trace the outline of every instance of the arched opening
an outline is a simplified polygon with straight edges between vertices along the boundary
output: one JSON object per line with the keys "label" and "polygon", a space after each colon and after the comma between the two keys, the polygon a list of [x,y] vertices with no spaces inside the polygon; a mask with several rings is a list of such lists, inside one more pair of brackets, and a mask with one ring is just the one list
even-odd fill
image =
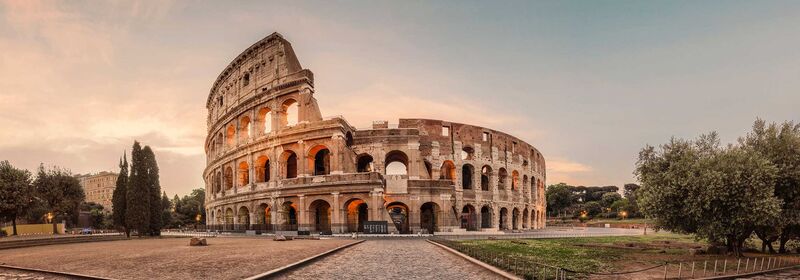
{"label": "arched opening", "polygon": [[385,167],[386,170],[385,175],[408,175],[408,158],[406,154],[400,151],[395,150],[387,153],[385,161],[386,166]]}
{"label": "arched opening", "polygon": [[471,147],[467,146],[463,148],[461,152],[461,159],[464,160],[473,160],[474,158],[474,149]]}
{"label": "arched opening", "polygon": [[425,160],[424,161],[425,170],[427,175],[427,179],[433,179],[432,172],[432,165],[429,161]]}
{"label": "arched opening", "polygon": [[506,230],[509,228],[508,225],[508,210],[504,207],[500,209],[499,218],[499,226],[500,230]]}
{"label": "arched opening", "polygon": [[347,230],[350,232],[363,232],[363,227],[364,223],[368,220],[368,207],[366,203],[361,199],[354,199],[346,202],[345,207],[347,210]]}
{"label": "arched opening", "polygon": [[522,190],[525,194],[528,188],[528,177],[527,175],[523,175],[522,186]]}
{"label": "arched opening", "polygon": [[481,228],[491,228],[492,226],[492,212],[491,208],[487,206],[483,206],[481,209]]}
{"label": "arched opening", "polygon": [[225,228],[231,230],[229,229],[233,229],[234,219],[234,212],[231,208],[227,208],[225,211],[224,222],[225,220]]}
{"label": "arched opening", "polygon": [[461,215],[461,228],[466,229],[469,231],[473,231],[477,230],[478,226],[477,216],[475,208],[471,205],[468,204],[463,207]]}
{"label": "arched opening", "polygon": [[469,164],[464,164],[462,167],[462,188],[465,189],[472,189],[473,187],[473,179],[474,168]]}
{"label": "arched opening", "polygon": [[349,130],[345,135],[345,143],[347,147],[351,147],[354,143],[353,136],[351,132]]}
{"label": "arched opening", "polygon": [[255,173],[256,178],[256,182],[268,182],[270,179],[270,162],[268,157],[261,155],[256,160]]}
{"label": "arched opening", "polygon": [[221,209],[217,209],[216,214],[216,219],[215,221],[217,225],[221,225],[225,223],[224,218],[224,216]]}
{"label": "arched opening", "polygon": [[248,86],[250,82],[250,75],[249,73],[245,73],[243,76],[242,81],[244,87]]}
{"label": "arched opening", "polygon": [[270,133],[272,130],[272,112],[267,108],[263,108],[259,110],[258,115],[258,122],[260,126],[259,127],[260,131],[265,134]]}
{"label": "arched opening", "polygon": [[241,119],[240,124],[240,131],[239,135],[240,139],[239,139],[242,143],[246,142],[249,138],[250,137],[251,125],[250,117],[246,116]]}
{"label": "arched opening", "polygon": [[297,166],[297,155],[292,151],[283,151],[282,157],[284,164],[284,170],[285,170],[284,174],[285,178],[296,178],[298,173]]}
{"label": "arched opening", "polygon": [[524,229],[528,229],[529,227],[529,212],[527,208],[523,210],[522,219],[522,228]]}
{"label": "arched opening", "polygon": [[314,231],[324,233],[331,233],[331,213],[332,209],[330,205],[327,201],[319,199],[321,200],[316,200],[310,204],[309,210],[311,214],[313,229]]}
{"label": "arched opening", "polygon": [[386,206],[388,214],[399,233],[403,234],[410,233],[409,228],[409,211],[408,207],[404,204],[399,202],[393,202]]}
{"label": "arched opening", "polygon": [[223,146],[223,136],[222,132],[219,132],[215,141],[215,153],[219,153],[222,150]]}
{"label": "arched opening", "polygon": [[283,109],[282,124],[285,126],[291,126],[296,125],[299,121],[299,107],[296,101],[292,99],[288,99],[283,103],[282,108]]}
{"label": "arched opening", "polygon": [[249,167],[248,163],[243,161],[239,163],[238,170],[239,178],[238,183],[239,181],[239,186],[245,186],[249,184]]}
{"label": "arched opening", "polygon": [[482,167],[481,172],[481,190],[484,191],[489,191],[490,189],[490,185],[489,187],[491,175],[491,169],[492,168],[487,165],[486,165]]}
{"label": "arched opening", "polygon": [[420,226],[423,231],[428,234],[431,234],[437,231],[437,216],[439,212],[439,207],[436,203],[432,202],[427,202],[422,205],[420,209]]}
{"label": "arched opening", "polygon": [[298,223],[297,218],[297,214],[296,205],[288,200],[281,205],[281,213],[282,230],[290,231],[291,230],[297,230],[297,225]]}
{"label": "arched opening", "polygon": [[447,160],[445,161],[444,161],[441,167],[440,174],[440,179],[444,179],[449,180],[455,183],[455,178],[456,176],[455,171],[455,167],[452,161]]}
{"label": "arched opening", "polygon": [[272,224],[271,219],[271,214],[270,207],[265,203],[261,203],[258,208],[257,223],[262,230],[272,230],[271,225]]}
{"label": "arched opening", "polygon": [[250,229],[249,228],[250,223],[249,210],[244,206],[243,206],[239,208],[237,222],[237,229],[242,230]]}
{"label": "arched opening", "polygon": [[519,173],[517,170],[513,170],[512,173],[512,184],[511,186],[512,190],[517,191],[519,190]]}
{"label": "arched opening", "polygon": [[309,150],[309,167],[313,172],[314,176],[326,175],[330,174],[330,152],[328,148],[322,145],[318,145]]}
{"label": "arched opening", "polygon": [[227,129],[226,134],[227,143],[229,148],[235,146],[236,138],[236,129],[234,125],[232,124],[230,125],[229,125]]}
{"label": "arched opening", "polygon": [[219,183],[220,178],[220,174],[221,173],[217,172],[212,175],[211,183],[212,187],[212,191],[213,193],[217,193],[221,191],[220,182]]}
{"label": "arched opening", "polygon": [[506,187],[506,179],[508,175],[506,169],[501,167],[498,172],[498,189],[504,190]]}
{"label": "arched opening", "polygon": [[519,228],[520,215],[520,211],[516,208],[514,208],[512,212],[512,229],[514,230],[518,230]]}
{"label": "arched opening", "polygon": [[231,167],[229,166],[228,165],[225,169],[224,174],[225,186],[225,190],[231,190],[233,187],[233,172]]}
{"label": "arched opening", "polygon": [[362,154],[358,156],[357,163],[357,172],[372,172],[373,170],[373,158],[371,155],[367,154]]}

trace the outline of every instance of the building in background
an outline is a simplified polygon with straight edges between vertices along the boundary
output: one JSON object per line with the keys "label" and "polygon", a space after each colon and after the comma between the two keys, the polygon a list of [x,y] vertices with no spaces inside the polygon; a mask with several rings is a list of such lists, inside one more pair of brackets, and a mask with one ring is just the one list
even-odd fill
{"label": "building in background", "polygon": [[94,174],[78,175],[76,176],[84,190],[86,198],[86,202],[94,202],[103,206],[105,212],[110,212],[112,209],[112,197],[117,178],[119,174],[113,172],[104,171]]}

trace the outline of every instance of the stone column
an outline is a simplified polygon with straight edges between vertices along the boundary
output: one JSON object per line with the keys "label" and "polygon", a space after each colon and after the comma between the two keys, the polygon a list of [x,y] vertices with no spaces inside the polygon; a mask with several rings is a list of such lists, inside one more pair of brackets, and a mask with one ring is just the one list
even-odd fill
{"label": "stone column", "polygon": [[309,170],[308,165],[309,163],[308,156],[306,153],[306,146],[303,140],[298,140],[298,151],[296,151],[297,161],[297,171],[298,177],[306,177],[310,176],[312,170]]}
{"label": "stone column", "polygon": [[330,194],[333,196],[333,203],[331,213],[332,213],[331,222],[332,223],[331,230],[336,233],[340,233],[343,232],[342,227],[342,216],[341,218],[342,207],[339,201],[339,192],[334,192]]}
{"label": "stone column", "polygon": [[303,195],[298,195],[299,200],[298,205],[297,216],[298,226],[298,230],[311,230],[308,226],[309,223],[308,218],[308,212],[307,207],[305,201],[305,196]]}

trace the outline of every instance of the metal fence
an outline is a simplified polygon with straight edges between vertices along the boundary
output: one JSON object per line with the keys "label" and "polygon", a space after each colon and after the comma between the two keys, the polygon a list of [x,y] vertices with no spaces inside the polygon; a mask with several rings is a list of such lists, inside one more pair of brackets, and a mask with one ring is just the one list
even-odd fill
{"label": "metal fence", "polygon": [[696,279],[712,277],[745,275],[792,267],[800,267],[800,257],[783,255],[779,256],[748,257],[740,258],[723,258],[694,261],[682,261],[666,262],[637,270],[629,271],[602,272],[578,271],[537,262],[531,260],[520,254],[508,254],[491,252],[470,246],[464,245],[457,241],[437,237],[430,240],[449,247],[481,261],[527,279],[581,279],[590,277],[601,279]]}

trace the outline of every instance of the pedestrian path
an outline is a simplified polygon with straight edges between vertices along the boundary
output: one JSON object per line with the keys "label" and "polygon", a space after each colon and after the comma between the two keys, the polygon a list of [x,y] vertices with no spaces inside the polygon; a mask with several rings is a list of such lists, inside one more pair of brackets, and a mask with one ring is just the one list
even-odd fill
{"label": "pedestrian path", "polygon": [[776,272],[760,275],[752,276],[748,277],[738,278],[736,279],[749,280],[766,280],[789,279],[800,279],[800,267],[795,269],[787,270]]}
{"label": "pedestrian path", "polygon": [[495,274],[485,269],[467,261],[421,239],[401,239],[397,240],[369,240],[341,251],[293,271],[280,277],[280,279],[422,279],[502,279]]}

